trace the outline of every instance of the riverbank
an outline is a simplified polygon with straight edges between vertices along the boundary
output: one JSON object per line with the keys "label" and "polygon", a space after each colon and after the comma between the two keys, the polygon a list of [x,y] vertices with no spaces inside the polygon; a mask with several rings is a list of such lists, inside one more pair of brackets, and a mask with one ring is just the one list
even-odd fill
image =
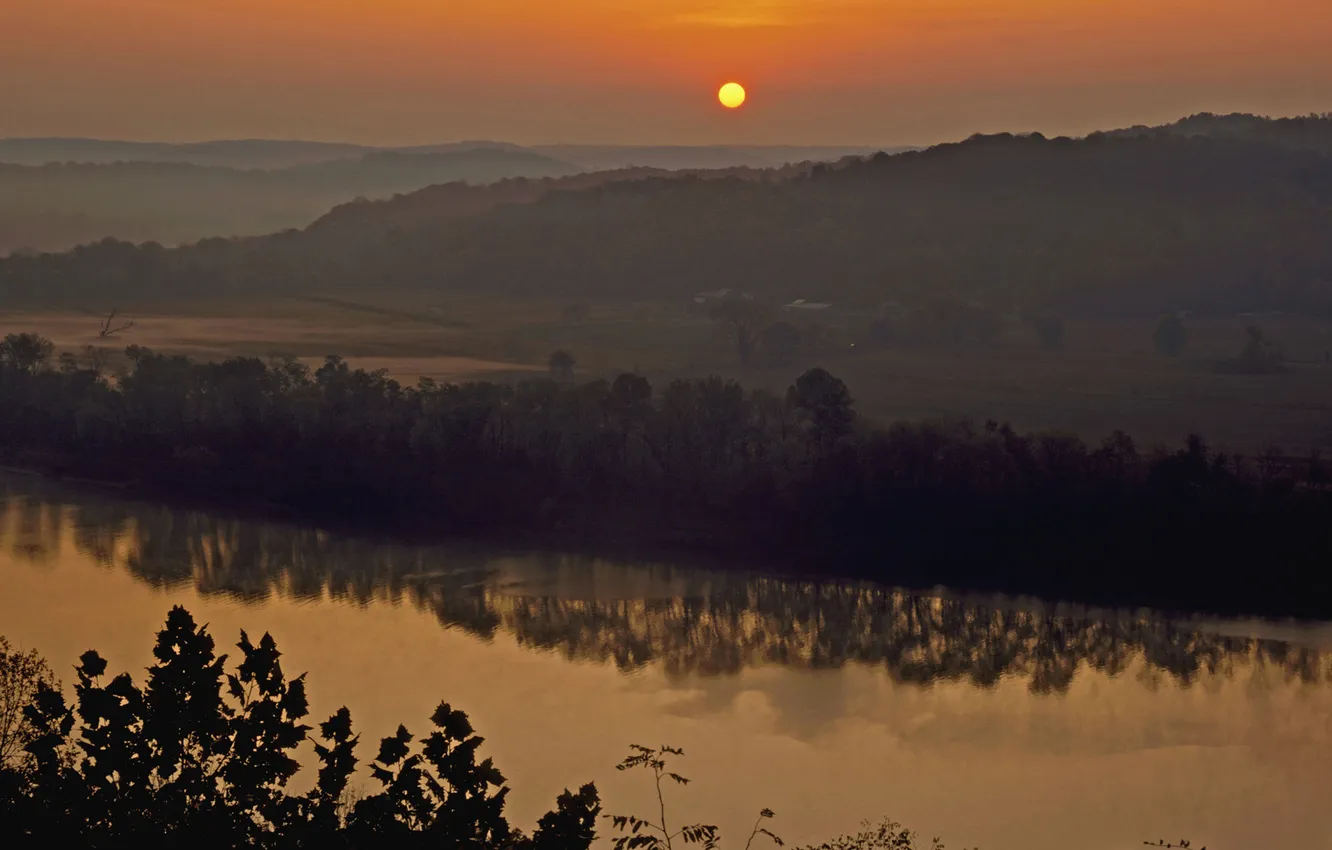
{"label": "riverbank", "polygon": [[[1030,582],[1031,569],[1002,569],[1011,555],[1001,551],[988,553],[994,571],[983,575],[967,569],[965,584],[951,579],[958,571],[909,547],[886,544],[875,553],[844,547],[841,554],[767,539],[637,522],[559,521],[521,526],[467,526],[433,523],[426,516],[402,515],[388,519],[373,512],[360,516],[305,510],[297,506],[224,498],[137,481],[99,481],[31,467],[0,466],[0,473],[38,478],[63,490],[178,510],[203,511],[239,520],[278,522],[379,542],[413,545],[453,544],[549,551],[629,562],[668,563],[681,560],[713,570],[747,572],[815,582],[863,580],[919,592],[943,593],[957,598],[995,596],[1027,599],[1041,605],[1065,604],[1124,610],[1151,609],[1163,615],[1193,619],[1211,616],[1276,621],[1327,620],[1332,610],[1319,596],[1286,592],[1278,586],[1256,585],[1240,571],[1216,564],[1217,573],[1233,575],[1237,583],[1196,586],[1181,594],[1172,582],[1091,585],[1078,577],[1092,569],[1114,569],[1102,557],[1088,559],[1079,570],[1040,572],[1054,580]],[[1143,574],[1142,568],[1123,571],[1127,578]]]}
{"label": "riverbank", "polygon": [[298,363],[249,360],[203,363],[137,351],[134,371],[112,385],[93,372],[0,367],[0,462],[172,504],[311,523],[355,533],[415,540],[485,539],[641,556],[704,555],[750,569],[829,579],[860,578],[900,587],[949,587],[1113,606],[1270,617],[1332,618],[1332,474],[1317,456],[1302,464],[1267,456],[1250,460],[1220,451],[1191,436],[1178,451],[1143,454],[1123,432],[1092,445],[1063,434],[1020,434],[998,423],[896,423],[886,429],[858,417],[844,383],[823,370],[807,371],[782,398],[715,378],[673,382],[659,392],[637,374],[582,385],[551,380],[403,387],[383,374],[353,370],[336,357],[313,373]]}

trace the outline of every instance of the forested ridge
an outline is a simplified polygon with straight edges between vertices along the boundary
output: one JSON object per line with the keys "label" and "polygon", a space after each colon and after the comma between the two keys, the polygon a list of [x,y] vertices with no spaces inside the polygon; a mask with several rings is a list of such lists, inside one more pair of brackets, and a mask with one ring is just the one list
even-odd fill
{"label": "forested ridge", "polygon": [[1294,150],[1318,151],[1325,154],[1332,153],[1332,112],[1299,116],[1274,118],[1242,113],[1218,114],[1204,112],[1192,115],[1169,124],[1151,127],[1141,125],[1111,132],[1117,135],[1159,135],[1168,134],[1236,139],[1272,145]]}
{"label": "forested ridge", "polygon": [[478,535],[714,552],[808,573],[866,577],[901,586],[940,584],[1099,602],[1252,613],[1326,616],[1332,609],[1332,496],[1325,464],[1315,455],[1293,464],[1273,454],[1248,459],[1215,450],[1194,436],[1178,451],[1143,452],[1122,432],[1093,445],[1058,434],[1020,434],[998,423],[898,423],[884,428],[859,419],[845,384],[821,368],[802,374],[782,396],[721,379],[678,380],[657,388],[636,374],[582,384],[545,378],[512,384],[400,384],[380,372],[355,371],[335,356],[314,372],[295,362],[238,359],[206,364],[131,347],[132,369],[114,383],[73,357],[50,369],[50,345],[25,335],[10,335],[0,369],[0,461],[63,475],[129,483],[166,499],[281,514],[355,529],[436,536]]}
{"label": "forested ridge", "polygon": [[1320,153],[1236,139],[1162,134],[1095,135],[1082,140],[991,135],[917,152],[734,177],[679,175],[476,190],[439,187],[381,203],[342,208],[303,231],[247,240],[211,240],[175,251],[105,242],[66,254],[0,260],[0,294],[10,300],[75,302],[163,294],[289,291],[370,285],[523,294],[679,299],[699,290],[730,287],[773,298],[807,297],[854,307],[946,297],[996,308],[1107,314],[1274,309],[1321,313],[1332,311],[1332,160]]}

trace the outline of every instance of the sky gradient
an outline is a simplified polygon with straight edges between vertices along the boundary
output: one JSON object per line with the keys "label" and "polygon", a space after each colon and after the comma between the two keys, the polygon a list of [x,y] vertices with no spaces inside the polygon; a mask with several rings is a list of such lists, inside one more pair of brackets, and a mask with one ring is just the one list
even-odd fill
{"label": "sky gradient", "polygon": [[[521,142],[857,144],[922,144],[1006,129],[1063,133],[1170,120],[1199,110],[1293,114],[1332,110],[1332,3],[1327,0],[1,0],[0,5],[0,136],[76,136],[171,141],[255,137],[407,144],[482,138]],[[719,108],[715,89],[730,78],[745,84],[751,101],[735,113]]]}

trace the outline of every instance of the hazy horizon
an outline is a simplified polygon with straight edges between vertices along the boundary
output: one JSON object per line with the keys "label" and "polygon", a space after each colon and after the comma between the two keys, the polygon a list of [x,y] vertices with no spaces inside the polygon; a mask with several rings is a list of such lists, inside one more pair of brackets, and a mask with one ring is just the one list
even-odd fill
{"label": "hazy horizon", "polygon": [[941,139],[922,145],[875,143],[858,144],[852,143],[802,144],[776,141],[756,143],[736,142],[656,142],[622,143],[600,141],[574,142],[543,141],[517,142],[502,138],[442,138],[404,144],[384,144],[335,138],[245,136],[184,138],[175,139],[148,137],[141,138],[98,136],[35,135],[0,135],[0,142],[79,142],[115,144],[186,146],[196,145],[270,143],[285,144],[306,144],[351,147],[373,150],[412,152],[415,148],[458,147],[465,149],[469,146],[509,146],[522,149],[578,148],[711,148],[770,149],[800,148],[833,150],[866,148],[887,149],[904,149],[946,143],[955,139]]}
{"label": "hazy horizon", "polygon": [[[1104,128],[1164,122],[1201,111],[1290,115],[1326,111],[1332,103],[1332,54],[1322,48],[1332,28],[1332,8],[1322,0],[1184,0],[1166,5],[1148,0],[950,0],[946,2],[854,0],[576,0],[558,6],[522,0],[316,4],[309,0],[200,0],[187,4],[145,0],[18,0],[0,8],[0,27],[8,36],[0,57],[0,137],[67,137],[181,142],[208,139],[330,140],[387,146],[431,143],[443,139],[495,139],[521,144],[609,144],[915,146],[1001,130],[1076,135]],[[726,113],[715,102],[716,87],[729,79],[745,83],[751,96],[744,108]]]}

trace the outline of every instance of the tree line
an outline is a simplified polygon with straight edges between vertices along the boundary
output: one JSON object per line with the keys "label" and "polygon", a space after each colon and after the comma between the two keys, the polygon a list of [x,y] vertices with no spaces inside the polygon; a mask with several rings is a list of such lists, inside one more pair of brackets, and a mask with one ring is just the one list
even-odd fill
{"label": "tree line", "polygon": [[[822,369],[808,370],[780,395],[719,378],[674,381],[659,390],[635,373],[583,384],[535,378],[511,384],[401,384],[384,373],[354,369],[335,356],[313,371],[292,359],[201,362],[129,347],[130,371],[113,382],[76,356],[51,369],[51,343],[30,335],[10,335],[0,345],[0,460],[67,476],[131,483],[173,500],[286,514],[347,527],[436,535],[481,534],[710,550],[833,575],[861,575],[899,584],[948,584],[1107,601],[1319,615],[1332,609],[1332,580],[1326,567],[1332,499],[1321,459],[1294,462],[1273,453],[1249,459],[1213,449],[1195,435],[1180,450],[1143,452],[1122,432],[1091,446],[1076,437],[1050,433],[1020,434],[996,422],[901,422],[882,427],[859,417],[844,382]],[[1262,576],[1242,585],[1218,579],[1223,571],[1262,564]]]}
{"label": "tree line", "polygon": [[437,187],[382,203],[342,207],[303,231],[245,240],[213,239],[175,250],[108,242],[69,253],[0,260],[0,294],[14,300],[83,303],[93,299],[366,287],[673,300],[704,290],[736,287],[773,300],[807,298],[872,309],[888,299],[916,304],[937,296],[999,310],[1106,315],[1285,310],[1332,315],[1332,160],[1322,153],[1233,138],[1162,134],[1067,138],[1000,135],[912,152],[766,172],[621,175],[598,175],[485,189]]}

